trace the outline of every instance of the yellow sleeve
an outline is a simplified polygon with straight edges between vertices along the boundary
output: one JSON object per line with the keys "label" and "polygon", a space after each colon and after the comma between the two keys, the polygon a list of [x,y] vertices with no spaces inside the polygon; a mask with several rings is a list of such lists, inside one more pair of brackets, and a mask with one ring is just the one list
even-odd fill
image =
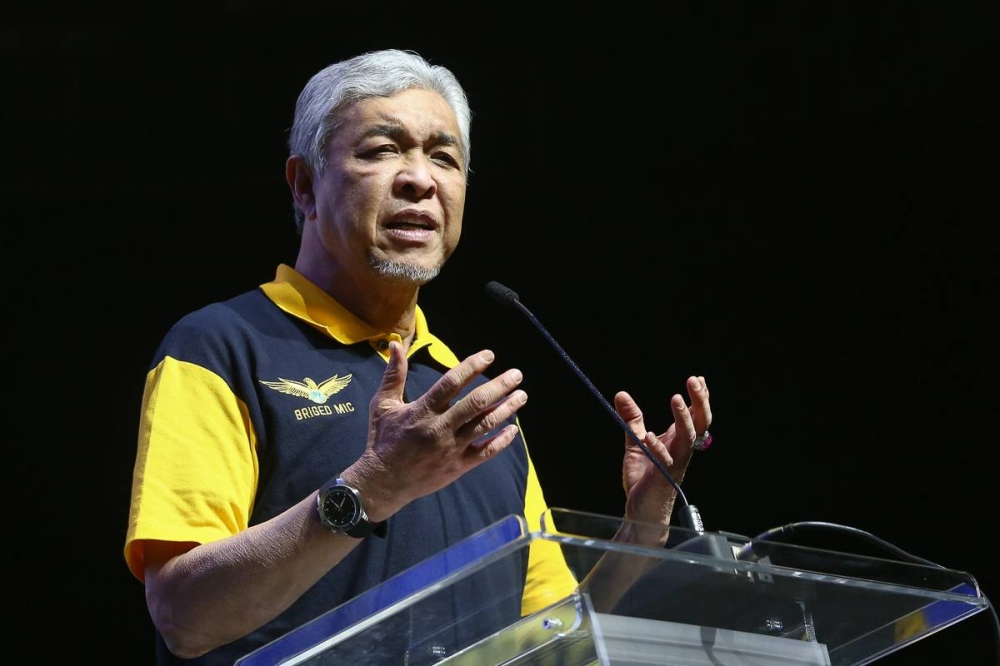
{"label": "yellow sleeve", "polygon": [[[578,585],[563,556],[561,546],[556,542],[537,540],[529,544],[529,554],[527,578],[522,599],[522,616],[526,616],[550,605],[570,595]],[[534,532],[541,529],[541,516],[548,508],[530,455],[528,455],[528,470],[527,489],[525,497],[525,517],[530,531]]]}
{"label": "yellow sleeve", "polygon": [[245,406],[218,376],[197,365],[167,357],[147,375],[141,410],[138,442],[124,555],[130,570],[140,580],[144,579],[144,542],[148,540],[206,543],[227,537],[247,528],[258,481],[256,438]]}

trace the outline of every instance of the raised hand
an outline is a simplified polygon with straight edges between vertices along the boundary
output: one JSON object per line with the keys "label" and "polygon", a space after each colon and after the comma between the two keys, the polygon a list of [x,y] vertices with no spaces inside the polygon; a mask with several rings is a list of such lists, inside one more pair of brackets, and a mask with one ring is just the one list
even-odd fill
{"label": "raised hand", "polygon": [[518,388],[523,376],[518,369],[510,369],[456,400],[461,391],[486,370],[494,360],[494,354],[487,350],[471,355],[446,373],[425,393],[411,402],[405,402],[403,395],[407,372],[407,362],[402,346],[395,342],[390,344],[390,360],[379,388],[371,400],[369,433],[366,451],[344,476],[364,486],[373,519],[380,520],[414,499],[431,493],[447,485],[473,468],[485,462],[508,446],[518,432],[514,424],[502,425],[526,403],[527,394]]}
{"label": "raised hand", "polygon": [[[677,484],[681,483],[691,458],[695,438],[705,433],[713,421],[708,388],[703,376],[691,376],[686,381],[690,407],[680,394],[673,395],[670,402],[674,422],[660,435],[646,429],[642,412],[632,397],[624,390],[614,397],[615,408],[632,430],[667,470]],[[626,519],[665,523],[669,521],[676,495],[675,489],[633,440],[626,436],[623,466],[623,484],[626,495]]]}

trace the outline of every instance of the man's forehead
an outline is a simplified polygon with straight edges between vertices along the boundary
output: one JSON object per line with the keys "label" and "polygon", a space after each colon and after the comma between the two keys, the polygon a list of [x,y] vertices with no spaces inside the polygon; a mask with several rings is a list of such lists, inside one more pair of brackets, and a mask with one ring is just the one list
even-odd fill
{"label": "man's forehead", "polygon": [[410,89],[387,97],[372,97],[357,101],[339,113],[344,123],[354,125],[355,129],[366,135],[376,131],[388,131],[393,128],[397,128],[424,133],[443,133],[457,136],[458,124],[454,111],[445,99],[439,94],[433,91],[422,89]]}

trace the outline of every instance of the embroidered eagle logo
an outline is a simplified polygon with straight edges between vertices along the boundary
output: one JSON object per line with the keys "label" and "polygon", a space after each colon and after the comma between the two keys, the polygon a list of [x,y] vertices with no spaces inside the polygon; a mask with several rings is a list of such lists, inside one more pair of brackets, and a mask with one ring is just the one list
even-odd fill
{"label": "embroidered eagle logo", "polygon": [[343,377],[336,375],[317,384],[313,379],[306,377],[301,382],[278,377],[280,381],[273,381],[259,380],[262,384],[279,392],[305,398],[317,404],[324,404],[329,397],[339,392],[349,384],[353,376],[351,373]]}

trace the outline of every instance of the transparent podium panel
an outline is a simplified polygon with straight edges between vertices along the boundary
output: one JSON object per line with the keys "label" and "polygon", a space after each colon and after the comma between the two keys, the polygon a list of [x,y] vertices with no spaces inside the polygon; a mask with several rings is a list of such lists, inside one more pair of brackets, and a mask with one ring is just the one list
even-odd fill
{"label": "transparent podium panel", "polygon": [[[541,530],[530,533],[522,517],[510,516],[375,587],[237,661],[237,666],[367,664],[396,666],[530,664],[561,666],[729,665],[844,666],[870,663],[988,608],[972,575],[931,565],[769,542],[758,543],[723,533],[700,534],[680,528],[629,522],[617,518],[553,508],[542,517]],[[531,547],[551,549],[560,555],[579,584],[542,611],[521,615],[521,593]]]}

